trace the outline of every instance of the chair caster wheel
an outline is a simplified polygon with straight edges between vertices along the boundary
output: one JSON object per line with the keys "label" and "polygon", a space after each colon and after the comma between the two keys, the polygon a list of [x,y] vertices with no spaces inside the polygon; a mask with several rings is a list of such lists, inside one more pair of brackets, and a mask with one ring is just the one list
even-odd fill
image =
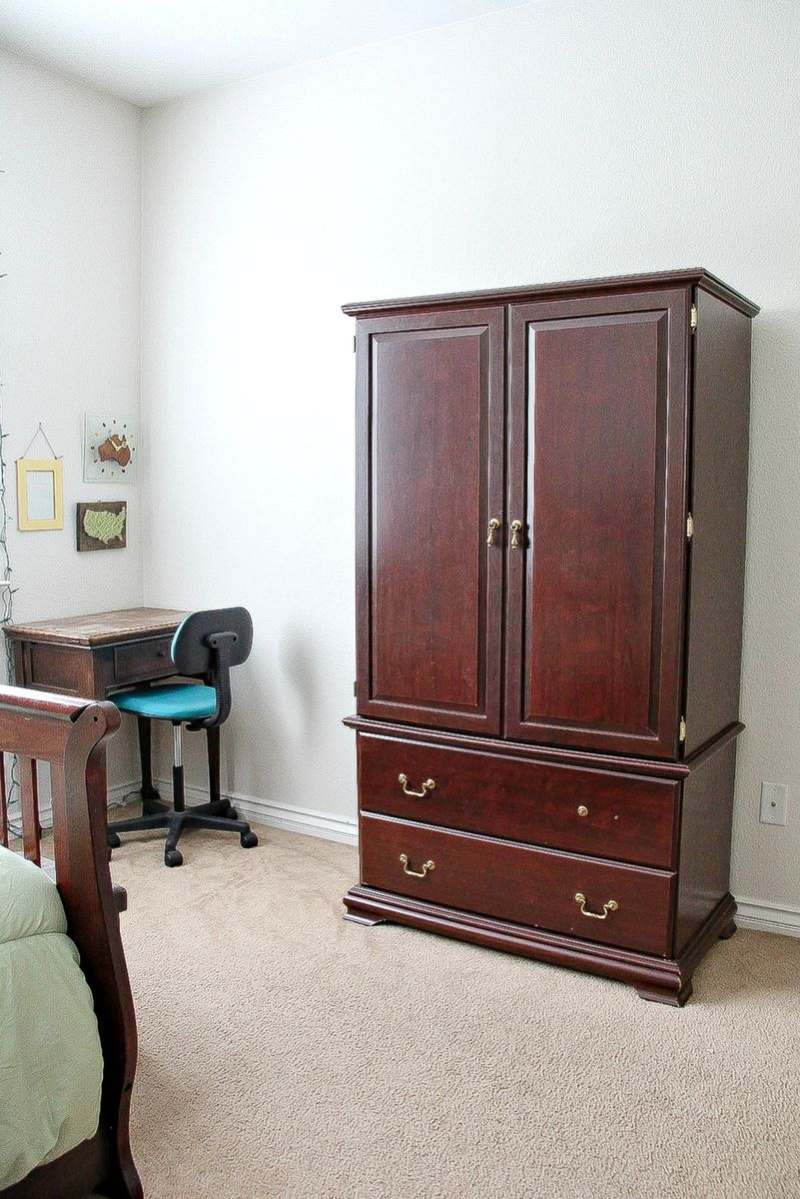
{"label": "chair caster wheel", "polygon": [[258,837],[251,831],[240,835],[240,843],[243,848],[251,848],[258,845]]}
{"label": "chair caster wheel", "polygon": [[183,858],[181,853],[177,849],[165,851],[164,857],[165,865],[169,867],[176,867],[183,864]]}
{"label": "chair caster wheel", "polygon": [[109,831],[107,835],[107,843],[109,848],[114,849],[121,847],[121,841],[119,836],[116,832]]}

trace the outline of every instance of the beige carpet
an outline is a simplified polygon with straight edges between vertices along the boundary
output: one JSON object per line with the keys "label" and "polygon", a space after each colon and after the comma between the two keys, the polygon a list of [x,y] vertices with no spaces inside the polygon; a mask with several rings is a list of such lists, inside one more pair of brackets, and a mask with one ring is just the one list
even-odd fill
{"label": "beige carpet", "polygon": [[648,1199],[793,1199],[800,1194],[800,940],[744,931],[715,948],[695,976],[695,996],[683,1011],[646,1003],[622,985],[388,925],[368,929],[342,920],[341,896],[357,875],[357,853],[351,847],[261,828],[261,846],[244,852],[236,839],[192,832],[182,843],[185,866],[167,870],[152,834],[114,852],[113,875],[130,890],[122,925],[138,1013],[140,1056],[134,1099],[133,1140],[147,1199],[461,1199],[471,1198]]}

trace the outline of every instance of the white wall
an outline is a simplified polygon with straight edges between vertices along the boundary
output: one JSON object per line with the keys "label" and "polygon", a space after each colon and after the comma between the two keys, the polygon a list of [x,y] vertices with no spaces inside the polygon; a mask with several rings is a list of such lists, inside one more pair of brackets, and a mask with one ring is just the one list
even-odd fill
{"label": "white wall", "polygon": [[[142,602],[141,486],[83,485],[81,451],[84,412],[139,412],[140,334],[141,110],[0,51],[0,104],[2,108],[2,143],[0,147],[0,269],[8,274],[0,283],[0,369],[4,381],[2,407],[9,521],[8,540],[15,588],[13,619],[24,621],[131,606]],[[57,455],[63,456],[64,530],[21,533],[16,526],[16,459],[24,454],[40,422]],[[75,543],[76,501],[128,499],[128,545],[125,549],[78,554]],[[110,754],[111,784],[136,777],[126,738],[118,739]],[[50,456],[40,437],[31,449],[31,456]]]}
{"label": "white wall", "polygon": [[[338,310],[343,301],[704,265],[763,305],[754,335],[751,497],[741,743],[735,829],[733,891],[743,898],[800,911],[800,645],[799,441],[800,321],[797,267],[800,225],[800,118],[796,72],[800,11],[792,0],[592,0],[553,0],[365,48],[147,111],[144,122],[144,410],[152,438],[152,470],[145,544],[145,595],[149,602],[181,606],[241,602],[253,610],[257,640],[230,728],[227,783],[234,791],[280,806],[315,810],[347,823],[355,817],[354,738],[338,722],[353,708],[353,366],[350,323]],[[786,830],[758,825],[760,779],[790,783],[793,814]]]}

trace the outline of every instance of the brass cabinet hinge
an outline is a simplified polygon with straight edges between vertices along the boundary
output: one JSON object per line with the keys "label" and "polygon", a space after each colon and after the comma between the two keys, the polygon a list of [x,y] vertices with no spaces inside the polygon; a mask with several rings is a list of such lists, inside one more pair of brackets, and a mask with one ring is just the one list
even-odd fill
{"label": "brass cabinet hinge", "polygon": [[681,717],[679,729],[679,739],[680,743],[684,743],[686,741],[687,729],[685,717]]}
{"label": "brass cabinet hinge", "polygon": [[692,304],[690,312],[690,328],[691,332],[695,332],[698,326],[698,310],[696,304]]}
{"label": "brass cabinet hinge", "polygon": [[686,534],[687,540],[691,540],[693,536],[694,530],[694,525],[692,512],[687,515],[686,530]]}
{"label": "brass cabinet hinge", "polygon": [[358,693],[357,688],[357,683],[358,682],[354,681],[353,686],[353,694],[356,698]]}

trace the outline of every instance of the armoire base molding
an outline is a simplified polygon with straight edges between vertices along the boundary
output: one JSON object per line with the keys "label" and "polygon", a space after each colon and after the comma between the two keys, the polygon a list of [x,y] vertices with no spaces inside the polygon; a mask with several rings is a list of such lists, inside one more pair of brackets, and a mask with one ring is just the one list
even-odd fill
{"label": "armoire base molding", "polygon": [[632,985],[643,999],[679,1007],[684,1005],[692,993],[692,976],[697,965],[714,941],[730,937],[735,931],[736,902],[729,893],[723,898],[677,959],[667,959],[574,938],[397,895],[357,884],[345,895],[346,919],[364,925],[387,922],[398,923],[541,961],[603,976]]}

